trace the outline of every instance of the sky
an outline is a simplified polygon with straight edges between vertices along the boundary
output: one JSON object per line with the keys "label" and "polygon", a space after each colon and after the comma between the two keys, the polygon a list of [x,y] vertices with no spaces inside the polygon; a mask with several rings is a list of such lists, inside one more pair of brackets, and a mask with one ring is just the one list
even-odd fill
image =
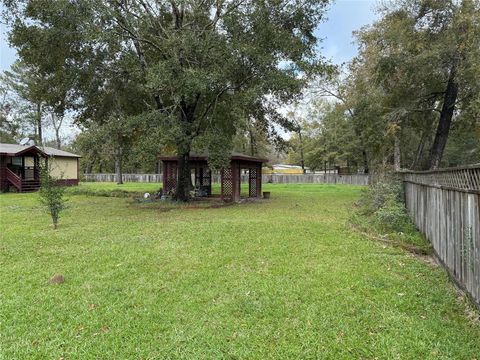
{"label": "sky", "polygon": [[16,51],[9,47],[7,39],[7,27],[2,23],[0,23],[0,72],[2,72],[9,69],[10,65],[15,61],[16,57]]}
{"label": "sky", "polygon": [[354,39],[352,32],[361,28],[362,26],[370,24],[376,19],[375,8],[376,0],[338,0],[330,5],[326,15],[326,21],[321,24],[316,32],[317,38],[323,38],[321,45],[323,55],[337,64],[349,61],[357,54],[357,47],[354,43]]}
{"label": "sky", "polygon": [[[357,47],[354,43],[354,38],[352,32],[359,29],[363,26],[372,23],[376,18],[375,9],[376,0],[338,0],[329,5],[325,21],[321,23],[316,31],[317,37],[323,39],[320,45],[322,55],[336,64],[347,62],[353,58],[357,53]],[[9,47],[7,39],[7,28],[4,24],[0,24],[0,72],[7,71],[16,58],[16,51]],[[65,133],[73,130],[65,129]]]}

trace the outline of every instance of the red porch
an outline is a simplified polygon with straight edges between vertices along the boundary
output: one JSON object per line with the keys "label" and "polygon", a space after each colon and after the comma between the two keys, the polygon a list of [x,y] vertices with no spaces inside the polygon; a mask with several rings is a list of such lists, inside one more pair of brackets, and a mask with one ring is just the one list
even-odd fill
{"label": "red porch", "polygon": [[6,149],[0,153],[0,191],[5,191],[11,186],[15,187],[20,192],[37,191],[40,185],[40,176],[39,172],[40,166],[40,158],[47,159],[47,154],[46,154],[36,146],[30,146],[16,152],[10,152]]}

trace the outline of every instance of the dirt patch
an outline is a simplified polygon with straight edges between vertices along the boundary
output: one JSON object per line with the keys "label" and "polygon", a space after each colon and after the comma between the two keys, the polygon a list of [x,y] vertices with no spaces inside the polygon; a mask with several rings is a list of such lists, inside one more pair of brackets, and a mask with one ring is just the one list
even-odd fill
{"label": "dirt patch", "polygon": [[50,283],[48,284],[61,284],[65,282],[65,277],[63,275],[59,274],[56,274],[50,278],[48,282]]}
{"label": "dirt patch", "polygon": [[430,255],[414,254],[412,254],[412,255],[434,268],[438,268],[440,265],[434,256]]}
{"label": "dirt patch", "polygon": [[218,197],[213,197],[211,198],[202,198],[194,199],[186,203],[180,203],[156,199],[146,200],[137,198],[130,204],[136,208],[147,209],[153,209],[159,212],[167,212],[180,209],[185,210],[196,210],[213,209],[227,207],[234,205],[248,204],[253,203],[262,203],[267,200],[251,198],[242,199],[238,202],[224,202]]}

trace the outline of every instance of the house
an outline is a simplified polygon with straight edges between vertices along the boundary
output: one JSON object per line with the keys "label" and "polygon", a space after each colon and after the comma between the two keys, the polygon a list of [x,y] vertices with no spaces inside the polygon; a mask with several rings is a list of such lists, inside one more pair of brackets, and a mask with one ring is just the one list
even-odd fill
{"label": "house", "polygon": [[4,144],[0,142],[0,191],[5,191],[12,187],[16,188],[20,192],[34,191],[38,189],[40,185],[39,168],[42,162],[47,163],[52,176],[59,178],[59,181],[65,185],[78,185],[79,177],[79,160],[80,156],[75,154],[49,147],[45,147],[33,145]]}

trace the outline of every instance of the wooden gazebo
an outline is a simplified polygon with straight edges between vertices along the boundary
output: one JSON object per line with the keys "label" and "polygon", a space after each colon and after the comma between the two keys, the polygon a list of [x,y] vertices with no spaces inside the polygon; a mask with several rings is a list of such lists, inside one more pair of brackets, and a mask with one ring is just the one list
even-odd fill
{"label": "wooden gazebo", "polygon": [[[227,201],[239,201],[241,197],[241,180],[242,172],[248,173],[248,197],[253,198],[258,198],[261,196],[262,178],[262,164],[268,161],[267,159],[255,157],[238,153],[232,153],[230,160],[230,166],[220,171],[221,193],[222,200]],[[190,167],[194,175],[194,186],[200,196],[212,196],[212,172],[208,166],[208,155],[200,154],[191,154],[189,158]],[[159,159],[163,164],[163,193],[166,194],[173,192],[177,184],[177,164],[178,160],[176,155],[169,156],[160,156]]]}

